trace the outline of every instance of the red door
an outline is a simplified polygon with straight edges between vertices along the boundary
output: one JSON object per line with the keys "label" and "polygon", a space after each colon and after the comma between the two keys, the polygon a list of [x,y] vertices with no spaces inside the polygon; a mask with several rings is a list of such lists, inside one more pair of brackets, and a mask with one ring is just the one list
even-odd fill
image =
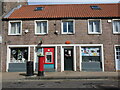
{"label": "red door", "polygon": [[47,71],[50,72],[48,71],[52,72],[50,71],[55,71],[55,63],[54,65],[55,61],[55,58],[54,60],[55,53],[54,55],[55,51],[54,53],[54,48],[44,48],[44,69],[47,73]]}

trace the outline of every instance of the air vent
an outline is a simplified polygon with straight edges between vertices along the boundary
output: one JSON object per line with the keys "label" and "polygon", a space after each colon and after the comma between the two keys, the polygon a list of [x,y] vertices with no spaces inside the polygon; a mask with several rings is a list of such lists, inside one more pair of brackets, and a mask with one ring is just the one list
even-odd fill
{"label": "air vent", "polygon": [[43,7],[37,7],[36,6],[35,11],[41,11],[45,8]]}
{"label": "air vent", "polygon": [[102,9],[98,6],[91,6],[90,5],[91,9],[96,10],[100,10]]}

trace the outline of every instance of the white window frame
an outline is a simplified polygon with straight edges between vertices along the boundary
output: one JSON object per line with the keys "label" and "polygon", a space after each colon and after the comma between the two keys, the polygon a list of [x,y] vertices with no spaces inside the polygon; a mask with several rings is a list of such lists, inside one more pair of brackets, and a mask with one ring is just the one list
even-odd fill
{"label": "white window frame", "polygon": [[[61,20],[61,34],[75,34],[75,20]],[[72,21],[73,23],[73,33],[68,32],[68,29],[67,31],[67,32],[63,32],[63,22],[66,21],[66,22],[69,21],[67,22]],[[68,28],[68,26],[66,27]]]}
{"label": "white window frame", "polygon": [[[21,20],[17,21],[9,21],[8,24],[8,35],[22,35],[22,22]],[[9,33],[11,32],[11,23],[18,23],[16,22],[20,22],[21,24],[20,28],[21,27],[20,33],[13,34]]]}
{"label": "white window frame", "polygon": [[114,34],[120,34],[120,30],[119,32],[115,32],[114,23],[114,21],[120,21],[120,19],[113,19],[112,21],[113,33]]}
{"label": "white window frame", "polygon": [[[101,19],[88,19],[88,34],[102,34],[102,23]],[[100,32],[90,32],[89,22],[91,21],[100,21]]]}
{"label": "white window frame", "polygon": [[[36,20],[34,21],[35,25],[35,35],[43,35],[48,34],[48,20]],[[45,21],[47,22],[47,32],[45,33],[37,33],[37,22],[42,22]]]}

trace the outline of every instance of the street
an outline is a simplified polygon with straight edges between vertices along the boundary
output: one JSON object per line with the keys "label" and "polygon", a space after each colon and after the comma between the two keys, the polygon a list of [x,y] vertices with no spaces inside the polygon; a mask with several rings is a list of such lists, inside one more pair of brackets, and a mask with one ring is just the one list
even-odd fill
{"label": "street", "polygon": [[118,87],[119,83],[118,80],[109,80],[105,79],[107,80],[99,79],[84,79],[78,80],[80,79],[76,80],[77,79],[72,80],[68,79],[70,80],[25,80],[9,81],[3,81],[2,86],[2,88],[95,88],[103,90],[107,90],[109,88],[116,90],[118,90],[119,86]]}

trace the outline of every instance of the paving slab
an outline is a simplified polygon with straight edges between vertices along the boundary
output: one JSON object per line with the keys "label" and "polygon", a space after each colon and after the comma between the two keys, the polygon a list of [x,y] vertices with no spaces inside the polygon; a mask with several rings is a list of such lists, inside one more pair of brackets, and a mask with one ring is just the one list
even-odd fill
{"label": "paving slab", "polygon": [[37,79],[35,80],[40,79],[120,79],[120,76],[118,72],[79,72],[69,71],[67,72],[46,72],[45,71],[44,76],[37,76],[37,72],[35,72],[33,76],[28,76],[27,77],[26,72],[3,72],[2,74],[2,78],[3,82],[5,80],[24,80],[22,79],[26,80],[29,79],[27,80],[33,79]]}

